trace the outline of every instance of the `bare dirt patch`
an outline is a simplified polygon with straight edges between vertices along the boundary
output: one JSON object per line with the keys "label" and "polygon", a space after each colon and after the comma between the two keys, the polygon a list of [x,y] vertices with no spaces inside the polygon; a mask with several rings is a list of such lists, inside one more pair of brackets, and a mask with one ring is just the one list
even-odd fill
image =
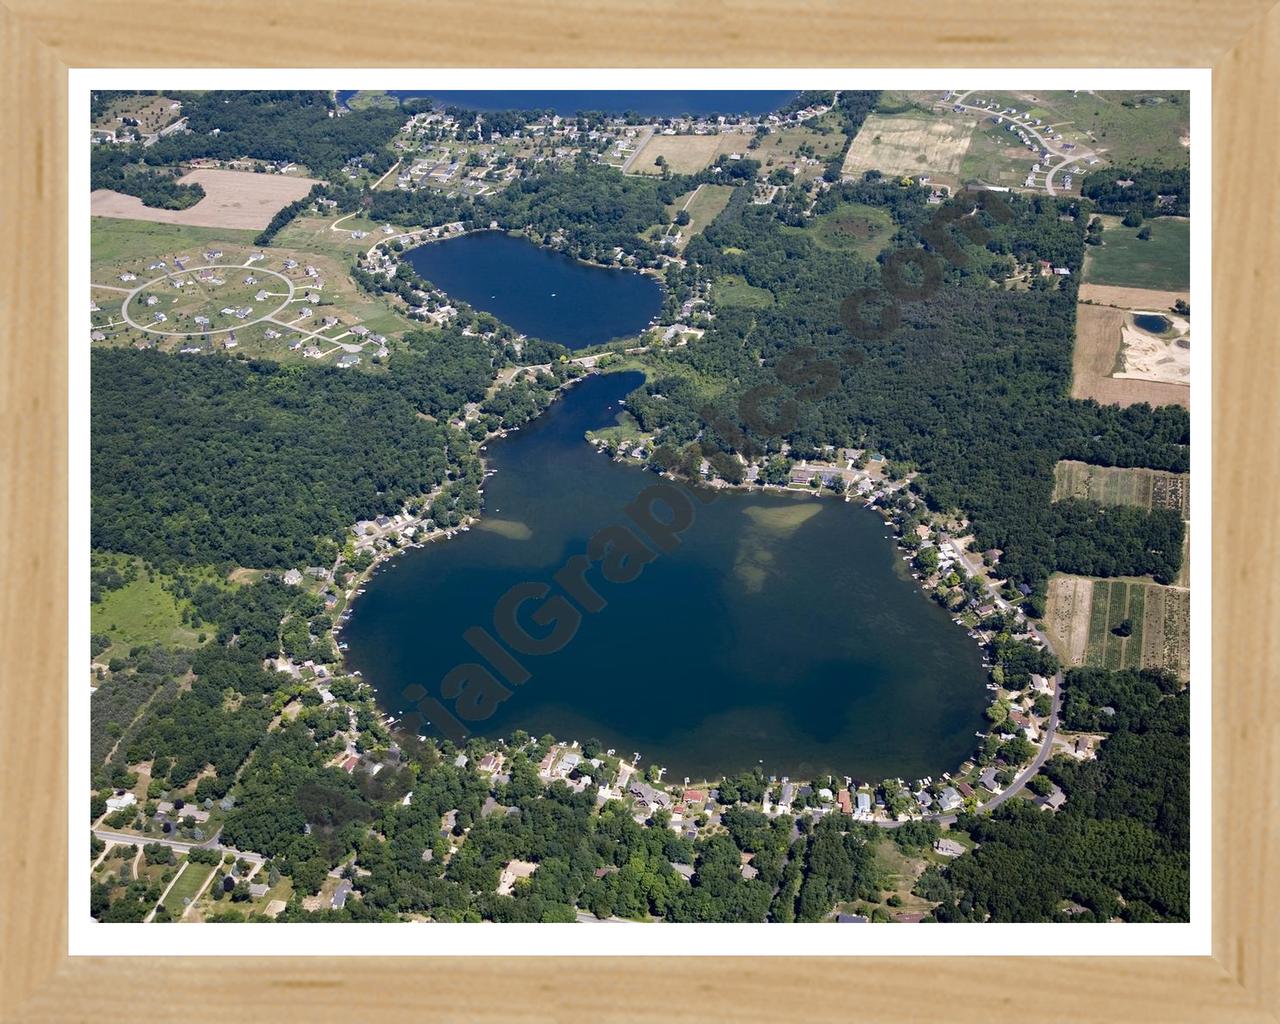
{"label": "bare dirt patch", "polygon": [[91,192],[91,215],[191,226],[248,229],[263,229],[282,207],[306,195],[317,181],[308,178],[213,169],[200,169],[188,173],[178,180],[183,184],[199,183],[206,191],[206,197],[190,208],[183,210],[158,209],[144,206],[140,199],[105,189]]}
{"label": "bare dirt patch", "polygon": [[[1073,374],[1071,397],[1083,399],[1092,398],[1103,404],[1131,405],[1146,401],[1153,406],[1175,404],[1190,408],[1190,387],[1186,384],[1144,379],[1120,378],[1114,376],[1121,350],[1122,331],[1129,322],[1127,308],[1079,303],[1077,307],[1076,341],[1073,356]],[[1142,291],[1130,289],[1114,289],[1118,291]],[[1161,308],[1152,304],[1145,308]]]}

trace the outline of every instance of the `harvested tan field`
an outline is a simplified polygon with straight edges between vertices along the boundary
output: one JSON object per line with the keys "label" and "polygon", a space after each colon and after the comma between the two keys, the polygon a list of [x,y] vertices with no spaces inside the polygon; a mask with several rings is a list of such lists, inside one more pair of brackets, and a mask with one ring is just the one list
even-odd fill
{"label": "harvested tan field", "polygon": [[876,169],[887,175],[932,175],[954,185],[972,136],[972,123],[914,114],[904,115],[871,114],[867,117],[849,149],[842,170],[845,175],[861,175],[865,170]]}
{"label": "harvested tan field", "polygon": [[147,207],[138,198],[103,189],[91,192],[91,215],[199,227],[247,229],[263,229],[281,208],[307,194],[317,180],[308,178],[217,169],[198,169],[178,179],[181,184],[199,183],[207,194],[200,202],[184,210],[170,210]]}
{"label": "harvested tan field", "polygon": [[1166,291],[1084,283],[1079,286],[1078,297],[1079,302],[1090,302],[1130,310],[1151,309],[1161,311],[1170,310],[1179,299],[1189,303],[1189,291]]}
{"label": "harvested tan field", "polygon": [[[1112,376],[1118,370],[1117,361],[1120,354],[1123,328],[1128,324],[1127,308],[1078,303],[1071,397],[1084,399],[1092,398],[1103,404],[1131,405],[1146,401],[1153,406],[1175,404],[1190,408],[1190,389],[1188,385],[1141,379],[1120,379]],[[1109,289],[1115,292],[1141,293],[1149,296],[1153,293],[1135,289]],[[1151,308],[1153,304],[1140,304],[1136,308]],[[1097,286],[1081,286],[1081,294],[1087,289]]]}
{"label": "harvested tan field", "polygon": [[1055,575],[1049,580],[1044,621],[1047,635],[1055,652],[1065,666],[1078,666],[1083,664],[1087,645],[1092,606],[1093,585],[1091,580],[1082,577]]}
{"label": "harvested tan field", "polygon": [[750,138],[739,131],[707,135],[653,135],[637,155],[629,170],[633,173],[659,175],[663,170],[654,163],[660,156],[664,157],[672,173],[696,173],[711,164],[718,155],[736,153],[748,155],[746,148]]}

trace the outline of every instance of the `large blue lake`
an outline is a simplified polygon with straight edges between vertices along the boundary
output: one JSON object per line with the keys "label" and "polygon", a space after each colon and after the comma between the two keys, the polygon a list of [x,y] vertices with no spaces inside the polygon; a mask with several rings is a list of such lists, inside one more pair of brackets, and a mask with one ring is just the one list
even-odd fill
{"label": "large blue lake", "polygon": [[[898,775],[910,779],[954,769],[972,750],[987,699],[978,649],[910,579],[878,516],[857,504],[803,495],[726,493],[698,508],[675,551],[657,556],[632,582],[606,582],[597,565],[584,576],[606,604],[584,618],[576,634],[558,653],[520,658],[531,675],[475,732],[500,737],[516,729],[578,740],[594,737],[626,754],[636,751],[670,768],[671,777],[712,777],[761,764],[769,773],[808,776],[829,771],[871,781]],[[554,574],[602,528],[629,522],[623,509],[660,478],[641,469],[612,462],[583,441],[584,431],[613,423],[621,400],[643,381],[635,372],[585,378],[533,424],[490,446],[484,516],[476,528],[394,558],[370,579],[343,634],[350,662],[373,684],[389,713],[401,714],[421,697],[414,685],[439,698],[444,675],[478,657],[462,634],[475,625],[494,631],[498,600],[517,583],[553,583]],[[545,635],[547,624],[523,623],[532,635]],[[540,607],[536,601],[521,614],[526,619]]]}
{"label": "large blue lake", "polygon": [[635,271],[589,266],[566,255],[500,231],[483,231],[417,247],[406,254],[409,262],[422,277],[450,295],[491,314],[526,335],[578,348],[642,332],[662,308],[663,288],[653,277]]}
{"label": "large blue lake", "polygon": [[[386,90],[397,98],[429,96],[443,106],[456,105],[479,111],[512,110],[551,110],[563,117],[587,111],[620,115],[632,113],[648,117],[672,117],[686,114],[702,116],[717,114],[765,114],[777,109],[797,94],[795,90],[465,90]],[[345,104],[356,91],[338,91],[338,103]]]}

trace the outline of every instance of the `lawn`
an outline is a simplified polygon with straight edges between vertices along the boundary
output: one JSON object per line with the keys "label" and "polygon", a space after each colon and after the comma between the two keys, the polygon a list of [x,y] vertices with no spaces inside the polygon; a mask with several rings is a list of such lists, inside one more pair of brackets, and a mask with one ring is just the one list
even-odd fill
{"label": "lawn", "polygon": [[[201,253],[208,247],[224,249],[223,264],[232,262],[231,246],[246,254],[252,247],[256,231],[172,225],[127,219],[92,217],[91,222],[91,265],[95,283],[120,287],[121,283],[114,278],[123,270],[130,270],[139,275],[138,284],[157,274],[146,270],[148,263],[163,260],[173,266],[173,255],[184,255],[204,262]],[[234,262],[244,262],[244,255]]]}
{"label": "lawn", "polygon": [[629,443],[648,436],[641,431],[638,423],[630,413],[624,410],[615,419],[615,424],[586,432],[588,440],[598,439],[610,442]]}
{"label": "lawn", "polygon": [[[1086,247],[1086,260],[1083,273],[1086,282],[1118,286],[1177,291],[1189,288],[1189,264],[1190,222],[1187,218],[1159,217],[1146,221],[1142,227],[1125,227],[1117,217],[1104,216],[1103,245]],[[1143,227],[1150,227],[1150,239],[1142,240],[1137,237]]]}
{"label": "lawn", "polygon": [[715,281],[712,294],[716,301],[722,305],[747,308],[762,308],[771,305],[775,299],[770,291],[752,286],[741,275],[732,274],[722,276]]}
{"label": "lawn", "polygon": [[687,237],[701,232],[725,208],[734,190],[733,186],[704,184],[696,190],[685,207],[691,218],[690,224],[683,228]]}
{"label": "lawn", "polygon": [[177,879],[163,901],[166,907],[175,919],[181,917],[185,907],[183,902],[184,898],[193,899],[205,881],[216,868],[210,865],[188,862],[187,867]]}

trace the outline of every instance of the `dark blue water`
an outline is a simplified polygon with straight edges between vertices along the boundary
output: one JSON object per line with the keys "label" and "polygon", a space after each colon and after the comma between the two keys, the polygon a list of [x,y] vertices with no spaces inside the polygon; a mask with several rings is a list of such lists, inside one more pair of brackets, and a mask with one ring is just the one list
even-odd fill
{"label": "dark blue water", "polygon": [[1161,315],[1142,313],[1137,313],[1133,315],[1134,325],[1143,330],[1156,334],[1161,334],[1170,327],[1170,321],[1165,317]]}
{"label": "dark blue water", "polygon": [[[648,117],[672,117],[686,114],[702,116],[717,114],[765,114],[777,109],[796,95],[796,91],[728,90],[474,90],[466,91],[388,90],[389,94],[398,98],[430,96],[441,106],[456,105],[479,111],[512,110],[551,110],[564,117],[587,111],[621,115],[633,113]],[[338,103],[345,105],[355,90],[337,92]]]}
{"label": "dark blue water", "polygon": [[500,231],[483,231],[414,248],[406,256],[416,272],[445,292],[493,315],[523,334],[577,348],[641,333],[662,308],[663,290],[653,277],[634,271],[596,267]]}
{"label": "dark blue water", "polygon": [[[670,768],[671,777],[712,777],[761,764],[770,773],[809,776],[829,771],[871,781],[897,776],[912,779],[953,769],[973,750],[987,697],[978,649],[908,577],[879,517],[859,505],[804,495],[725,493],[697,509],[674,552],[659,554],[630,582],[607,582],[596,565],[585,576],[606,606],[584,616],[575,636],[553,654],[519,656],[531,676],[487,718],[471,723],[471,732],[502,737],[517,729],[579,740],[594,737],[626,754],[636,751]],[[642,382],[641,374],[589,376],[526,429],[489,446],[484,518],[472,531],[399,555],[370,580],[344,633],[350,662],[374,685],[387,711],[399,715],[422,697],[405,689],[419,684],[434,698],[446,697],[440,681],[455,666],[479,660],[461,636],[474,625],[496,634],[495,606],[511,586],[524,582],[545,583],[560,595],[554,574],[603,527],[630,523],[624,508],[660,479],[651,473],[612,462],[584,442],[583,432],[613,422],[621,399]],[[552,623],[534,624],[540,599],[525,607],[519,620],[531,635],[544,636]]]}

